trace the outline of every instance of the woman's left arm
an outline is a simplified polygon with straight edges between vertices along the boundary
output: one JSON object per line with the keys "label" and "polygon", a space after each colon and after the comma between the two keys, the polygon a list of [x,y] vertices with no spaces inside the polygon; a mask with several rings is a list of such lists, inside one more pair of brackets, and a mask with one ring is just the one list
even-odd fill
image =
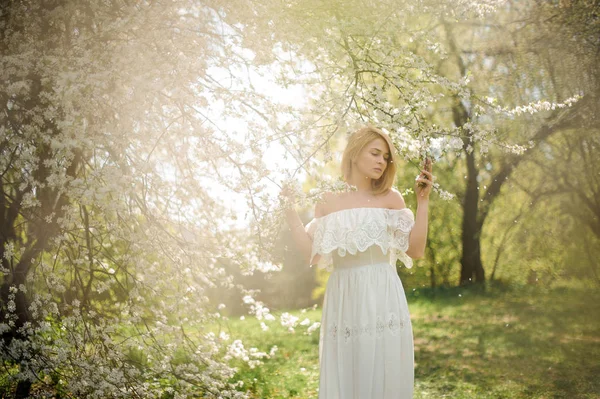
{"label": "woman's left arm", "polygon": [[[427,238],[428,222],[428,216],[429,196],[433,183],[433,176],[429,170],[422,169],[420,175],[416,177],[415,192],[417,196],[417,209],[415,217],[415,223],[411,231],[409,238],[409,246],[406,252],[407,255],[414,259],[418,259],[424,257]],[[424,186],[419,185],[419,182],[424,182]],[[426,175],[426,177],[421,176]]]}
{"label": "woman's left arm", "polygon": [[416,218],[415,223],[410,233],[409,240],[409,246],[406,252],[407,255],[414,259],[422,258],[424,255],[427,237],[428,223],[428,207],[429,199],[428,198],[417,201],[417,209],[415,217]]}

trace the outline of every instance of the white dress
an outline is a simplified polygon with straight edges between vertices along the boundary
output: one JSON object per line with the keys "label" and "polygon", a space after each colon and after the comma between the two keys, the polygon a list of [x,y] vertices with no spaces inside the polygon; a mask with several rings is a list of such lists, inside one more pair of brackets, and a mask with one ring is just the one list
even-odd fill
{"label": "white dress", "polygon": [[325,293],[321,323],[319,346],[320,378],[318,399],[412,399],[414,379],[414,357],[412,327],[404,289],[395,267],[397,258],[403,261],[406,267],[412,267],[412,259],[404,253],[408,248],[410,233],[414,225],[414,215],[410,209],[395,210],[383,208],[352,208],[334,212],[322,217],[314,218],[305,228],[313,240],[311,262],[318,255],[318,266],[331,271]]}

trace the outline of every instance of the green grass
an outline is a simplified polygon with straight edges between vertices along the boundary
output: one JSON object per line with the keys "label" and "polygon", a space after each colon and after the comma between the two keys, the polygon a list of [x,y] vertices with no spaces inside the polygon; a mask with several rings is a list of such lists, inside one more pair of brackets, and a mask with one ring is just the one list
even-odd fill
{"label": "green grass", "polygon": [[[264,333],[260,327],[260,322],[248,316],[245,321],[231,320],[229,325],[232,338],[242,339],[245,348],[256,347],[265,352],[269,352],[270,348],[275,345],[279,348],[272,358],[263,360],[264,364],[253,369],[241,366],[240,371],[231,381],[236,381],[240,379],[244,381],[244,388],[249,389],[254,393],[256,398],[314,398],[318,397],[319,369],[318,358],[319,328],[310,335],[303,334],[309,326],[298,326],[292,334],[283,327],[275,325],[278,321],[269,323],[270,329]],[[307,318],[312,322],[320,321],[321,313],[320,307],[318,310],[309,310],[304,313],[297,311],[288,311],[299,318],[299,322]]]}
{"label": "green grass", "polygon": [[[407,290],[415,343],[415,399],[444,398],[461,399],[466,398],[489,399],[495,398],[582,399],[600,398],[600,290],[578,289],[505,288],[497,286],[485,290],[460,288]],[[308,335],[304,334],[308,326],[298,326],[295,333],[289,333],[275,322],[269,322],[270,329],[263,333],[259,321],[251,317],[242,320],[232,317],[222,328],[234,339],[242,339],[245,349],[255,347],[267,353],[275,344],[279,349],[271,359],[264,359],[264,364],[252,369],[240,360],[235,361],[239,369],[232,382],[241,380],[254,398],[317,398],[319,378],[318,351],[319,329]],[[304,312],[289,311],[301,320],[308,318],[312,322],[320,320],[321,308]],[[9,393],[14,387],[0,385],[0,391]],[[132,353],[132,359],[141,355]],[[35,392],[44,387],[34,387]]]}
{"label": "green grass", "polygon": [[[547,290],[523,288],[512,290],[497,290],[489,289],[485,292],[456,288],[440,291],[420,290],[408,294],[415,344],[415,398],[541,398],[600,398],[600,292],[568,289]],[[282,327],[263,332],[256,320],[232,320],[230,325],[232,337],[242,338],[246,348],[254,346],[267,353],[271,346],[277,345],[279,349],[275,356],[256,369],[241,367],[234,381],[241,378],[256,398],[316,398],[319,378],[318,359],[318,329],[311,336],[303,335],[306,327],[299,326],[294,334],[287,333]],[[301,314],[298,310],[289,312],[303,319],[320,320],[319,309]]]}

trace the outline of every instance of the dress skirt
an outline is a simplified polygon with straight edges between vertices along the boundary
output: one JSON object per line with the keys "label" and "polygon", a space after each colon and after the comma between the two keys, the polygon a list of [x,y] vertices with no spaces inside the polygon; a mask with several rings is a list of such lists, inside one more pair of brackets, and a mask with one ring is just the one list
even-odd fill
{"label": "dress skirt", "polygon": [[412,327],[403,285],[394,267],[388,261],[365,265],[338,265],[331,273],[326,286],[321,323],[319,347],[320,374],[318,399],[412,399],[414,379],[414,353]]}

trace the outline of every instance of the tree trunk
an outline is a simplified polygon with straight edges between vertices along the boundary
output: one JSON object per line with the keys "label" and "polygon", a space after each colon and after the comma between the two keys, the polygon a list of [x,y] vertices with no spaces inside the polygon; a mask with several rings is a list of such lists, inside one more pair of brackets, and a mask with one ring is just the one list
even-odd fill
{"label": "tree trunk", "polygon": [[[462,248],[460,285],[485,282],[485,275],[481,259],[481,245],[480,240],[483,224],[489,212],[491,205],[500,192],[502,186],[514,168],[533,151],[520,155],[511,155],[507,157],[503,166],[493,179],[488,189],[482,196],[482,202],[479,201],[479,184],[477,180],[478,172],[475,160],[476,152],[474,148],[469,148],[475,144],[472,140],[472,133],[467,130],[463,139],[463,150],[466,155],[467,171],[467,178],[465,195],[463,203]],[[530,141],[539,143],[547,139],[550,135],[563,128],[578,126],[573,124],[574,120],[578,118],[578,110],[591,100],[587,98],[579,101],[569,110],[564,111],[556,110],[535,133]],[[455,40],[450,23],[442,21],[444,27],[446,31],[449,49],[455,60],[461,77],[466,77],[466,68]],[[457,96],[452,107],[453,121],[455,126],[462,127],[471,119],[468,110]]]}
{"label": "tree trunk", "polygon": [[18,383],[15,394],[15,399],[22,399],[29,398],[32,384],[30,381],[26,380],[20,380]]}
{"label": "tree trunk", "polygon": [[479,194],[477,178],[478,172],[475,163],[475,151],[465,151],[467,166],[467,183],[463,206],[462,241],[461,274],[459,284],[463,285],[475,282],[482,283],[485,281],[485,275],[481,259],[481,246],[480,241],[482,224],[478,222],[479,208]]}

